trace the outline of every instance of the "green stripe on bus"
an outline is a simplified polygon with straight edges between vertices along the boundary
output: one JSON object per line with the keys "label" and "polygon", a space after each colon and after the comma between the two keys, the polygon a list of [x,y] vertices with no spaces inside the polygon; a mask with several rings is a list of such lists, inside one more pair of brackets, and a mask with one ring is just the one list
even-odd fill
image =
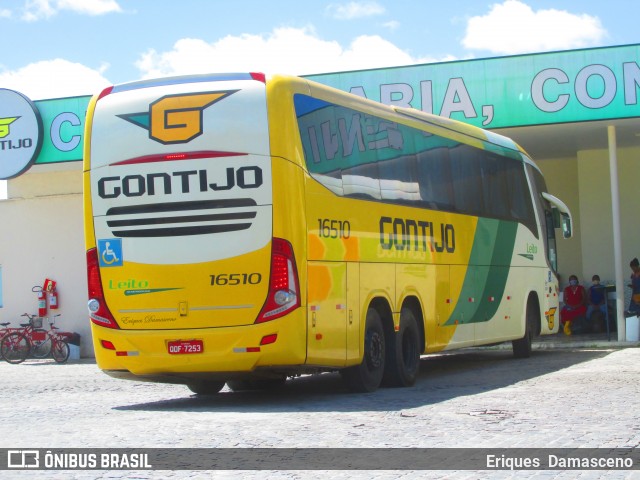
{"label": "green stripe on bus", "polygon": [[[509,267],[513,253],[518,225],[516,222],[509,222],[492,219],[480,218],[476,229],[474,242],[460,295],[453,311],[445,325],[465,324],[489,321],[495,314],[502,300],[509,271]],[[491,258],[490,265],[482,265],[482,258]]]}

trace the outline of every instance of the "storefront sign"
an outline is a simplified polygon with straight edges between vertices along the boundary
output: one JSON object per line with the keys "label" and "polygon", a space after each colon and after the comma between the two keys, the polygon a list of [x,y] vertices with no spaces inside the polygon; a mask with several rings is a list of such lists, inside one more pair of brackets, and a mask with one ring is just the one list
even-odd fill
{"label": "storefront sign", "polygon": [[35,164],[42,164],[75,161],[81,161],[83,157],[83,134],[86,112],[91,96],[76,97],[37,101],[35,103],[42,117],[44,128],[44,134],[42,150]]}
{"label": "storefront sign", "polygon": [[15,91],[6,89],[0,89],[0,179],[7,179],[15,177],[26,171],[36,161],[42,145],[42,121],[37,108],[27,97]]}
{"label": "storefront sign", "polygon": [[640,45],[624,46],[473,60],[307,76],[309,79],[390,105],[417,109],[470,123],[485,128],[500,128],[636,117],[640,116],[638,93],[640,86]]}

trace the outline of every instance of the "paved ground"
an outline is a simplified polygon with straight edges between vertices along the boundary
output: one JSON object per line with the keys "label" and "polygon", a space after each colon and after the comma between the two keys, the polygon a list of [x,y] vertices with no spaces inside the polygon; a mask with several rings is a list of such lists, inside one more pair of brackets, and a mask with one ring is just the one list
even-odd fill
{"label": "paved ground", "polygon": [[[0,448],[127,447],[227,447],[231,448],[286,447],[463,447],[640,448],[640,348],[621,348],[618,343],[586,338],[569,345],[560,337],[538,344],[531,359],[515,360],[507,348],[480,349],[423,358],[417,386],[409,389],[382,389],[372,394],[357,395],[346,392],[337,374],[292,379],[277,393],[234,393],[225,389],[217,396],[205,398],[192,395],[185,387],[115,380],[101,373],[90,359],[59,366],[48,361],[28,361],[21,365],[0,364],[3,387],[0,402],[0,423],[3,433]],[[267,472],[102,472],[0,472],[1,478],[305,478],[523,478],[640,478],[640,471],[633,472],[573,471],[505,472],[425,471],[325,472],[297,471]]]}

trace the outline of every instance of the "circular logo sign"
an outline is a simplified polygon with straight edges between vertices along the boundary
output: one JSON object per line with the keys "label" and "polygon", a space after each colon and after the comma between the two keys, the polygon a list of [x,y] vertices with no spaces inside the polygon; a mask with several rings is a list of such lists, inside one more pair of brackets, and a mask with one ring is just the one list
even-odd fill
{"label": "circular logo sign", "polygon": [[7,179],[15,177],[23,173],[31,167],[35,161],[42,145],[42,120],[36,107],[26,96],[14,91],[0,88],[0,179]]}

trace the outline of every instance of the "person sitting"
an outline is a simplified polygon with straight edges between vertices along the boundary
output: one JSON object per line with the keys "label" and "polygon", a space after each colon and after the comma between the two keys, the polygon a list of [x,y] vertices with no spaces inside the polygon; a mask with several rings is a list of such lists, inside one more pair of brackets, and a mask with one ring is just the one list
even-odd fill
{"label": "person sitting", "polygon": [[[607,311],[606,294],[605,287],[600,284],[600,279],[599,275],[593,275],[592,280],[592,285],[588,291],[588,302],[586,314],[586,317],[594,331],[599,331],[601,320],[607,318],[606,317]],[[602,317],[599,321],[591,316],[598,311],[602,313]]]}
{"label": "person sitting", "polygon": [[572,335],[572,322],[576,322],[580,319],[583,319],[587,311],[586,303],[587,299],[586,292],[583,286],[579,284],[576,274],[569,277],[569,285],[564,289],[563,298],[564,305],[561,310],[560,315],[561,323],[564,325],[563,330],[566,335]]}

